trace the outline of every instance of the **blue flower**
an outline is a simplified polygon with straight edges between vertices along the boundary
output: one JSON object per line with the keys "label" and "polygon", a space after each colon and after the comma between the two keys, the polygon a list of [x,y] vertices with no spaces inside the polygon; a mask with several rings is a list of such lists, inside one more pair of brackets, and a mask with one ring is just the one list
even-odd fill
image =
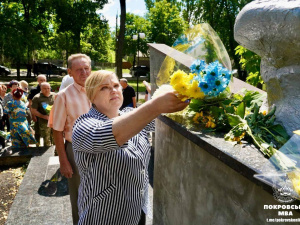
{"label": "blue flower", "polygon": [[201,88],[202,92],[204,92],[205,95],[209,95],[209,94],[212,90],[211,85],[208,83],[204,81],[199,83],[199,87]]}
{"label": "blue flower", "polygon": [[192,79],[197,81],[200,84],[198,85],[204,93],[205,95],[213,97],[218,95],[225,90],[229,83],[231,78],[231,74],[230,71],[225,68],[217,61],[211,63],[207,65],[204,60],[195,60],[191,66],[190,69],[192,73],[196,73],[197,75]]}
{"label": "blue flower", "polygon": [[191,73],[193,73],[200,74],[200,73],[206,66],[206,64],[204,60],[195,60],[190,67]]}

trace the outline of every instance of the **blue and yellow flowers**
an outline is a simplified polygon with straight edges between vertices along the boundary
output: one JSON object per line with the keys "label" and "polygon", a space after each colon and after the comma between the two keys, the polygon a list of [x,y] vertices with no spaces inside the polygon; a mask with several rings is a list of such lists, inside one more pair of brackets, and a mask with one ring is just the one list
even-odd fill
{"label": "blue and yellow flowers", "polygon": [[181,95],[187,98],[198,99],[202,99],[206,96],[213,97],[217,96],[224,91],[227,87],[230,81],[231,77],[231,72],[225,68],[217,61],[207,64],[202,60],[195,60],[190,67],[190,75],[181,70],[174,72],[170,78],[170,83],[177,92]]}
{"label": "blue and yellow flowers", "polygon": [[48,115],[49,115],[52,108],[53,107],[45,102],[42,102],[42,106],[47,114]]}

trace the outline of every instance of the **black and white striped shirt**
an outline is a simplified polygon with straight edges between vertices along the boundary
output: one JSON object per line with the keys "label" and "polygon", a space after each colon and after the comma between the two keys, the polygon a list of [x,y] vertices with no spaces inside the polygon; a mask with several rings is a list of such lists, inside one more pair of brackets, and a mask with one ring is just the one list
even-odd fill
{"label": "black and white striped shirt", "polygon": [[[154,121],[147,125],[140,133],[133,137],[126,143],[123,146],[119,147],[112,133],[112,127],[113,119],[109,118],[92,107],[88,113],[80,116],[74,124],[73,131],[72,141],[75,159],[81,177],[79,190],[78,203],[78,207],[80,219],[78,224],[89,224],[93,225],[97,224],[110,225],[134,225],[138,224],[142,209],[146,214],[151,213],[148,197],[148,174],[147,170],[150,157],[150,146],[147,133],[154,130]],[[126,113],[133,108],[125,108],[120,114]],[[123,131],[126,132],[126,126]]]}

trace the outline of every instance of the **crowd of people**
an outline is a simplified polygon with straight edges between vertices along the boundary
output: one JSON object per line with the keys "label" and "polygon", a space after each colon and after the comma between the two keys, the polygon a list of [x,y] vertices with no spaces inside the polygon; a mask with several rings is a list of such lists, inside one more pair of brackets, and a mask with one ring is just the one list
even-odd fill
{"label": "crowd of people", "polygon": [[7,142],[11,142],[11,149],[25,148],[29,147],[31,144],[40,145],[40,137],[42,137],[44,141],[44,146],[49,146],[54,144],[53,137],[51,129],[47,127],[48,116],[50,111],[49,109],[54,104],[55,93],[51,91],[50,84],[46,82],[47,78],[43,75],[38,75],[37,78],[38,85],[29,91],[29,84],[24,80],[20,81],[12,80],[7,84],[0,84],[0,148],[5,148]]}
{"label": "crowd of people", "polygon": [[[73,54],[68,59],[68,76],[63,80],[60,90],[57,94],[51,91],[51,87],[44,75],[37,76],[38,85],[28,93],[28,86],[26,82],[11,81],[7,86],[0,85],[0,97],[2,110],[0,129],[10,131],[13,148],[27,147],[33,143],[39,146],[41,136],[46,147],[55,144],[56,151],[59,157],[61,174],[67,178],[72,209],[73,224],[145,224],[145,216],[150,213],[148,194],[148,174],[147,170],[150,157],[150,144],[148,138],[148,133],[154,130],[154,119],[162,113],[174,112],[184,109],[188,104],[180,100],[174,92],[168,92],[150,100],[151,88],[147,81],[143,82],[147,89],[145,103],[137,107],[134,90],[128,83],[126,79],[120,79],[112,72],[102,70],[91,73],[91,58],[84,54]],[[0,136],[0,143],[4,148],[3,141]],[[33,122],[34,129],[30,129]],[[11,91],[6,93],[8,87]]]}

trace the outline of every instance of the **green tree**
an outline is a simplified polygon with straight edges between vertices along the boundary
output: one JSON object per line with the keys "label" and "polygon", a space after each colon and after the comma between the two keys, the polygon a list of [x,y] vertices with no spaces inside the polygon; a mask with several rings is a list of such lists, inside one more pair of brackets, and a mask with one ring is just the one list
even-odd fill
{"label": "green tree", "polygon": [[81,40],[82,34],[90,24],[97,24],[101,28],[107,27],[107,21],[103,21],[97,13],[97,10],[102,9],[107,0],[97,0],[93,1],[85,0],[74,1],[70,0],[52,0],[54,9],[56,13],[56,20],[58,24],[58,33],[72,34],[72,42],[68,45],[70,49],[66,51],[67,57],[71,53],[77,52],[81,52]]}
{"label": "green tree", "polygon": [[92,60],[99,61],[108,61],[109,43],[110,38],[109,25],[103,26],[98,26],[98,24],[88,24],[81,36],[81,40],[82,52],[83,52],[90,56]]}
{"label": "green tree", "polygon": [[239,56],[235,54],[235,48],[239,45],[234,39],[234,25],[236,17],[240,10],[248,3],[253,0],[234,0],[230,1],[226,0],[181,0],[182,6],[183,16],[186,21],[193,25],[205,22],[209,23],[212,27],[219,35],[227,50],[229,55],[234,61],[234,66],[238,69],[239,73],[239,79],[246,80],[245,74],[242,71],[239,62]]}
{"label": "green tree", "polygon": [[261,60],[260,56],[249,50],[240,45],[236,47],[236,54],[240,56],[240,61],[241,67],[248,75],[246,81],[250,84],[259,88],[262,88],[263,83],[264,83],[261,77],[260,72],[260,68]]}
{"label": "green tree", "polygon": [[[144,0],[146,5],[146,8],[149,10],[154,7],[156,2],[164,1],[162,0]],[[179,8],[177,9],[180,9],[181,3],[181,1],[173,0],[167,0],[167,2],[172,4],[173,5],[177,5],[175,6]]]}
{"label": "green tree", "polygon": [[149,13],[148,13],[147,17],[150,22],[150,39],[149,37],[150,42],[162,43],[171,46],[181,33],[187,28],[187,24],[182,18],[179,11],[177,6],[166,1],[167,0],[163,0],[154,3],[154,7],[150,9]]}
{"label": "green tree", "polygon": [[139,33],[145,33],[145,37],[144,39],[140,39],[139,44],[139,51],[143,53],[144,54],[148,54],[148,46],[147,46],[149,34],[149,23],[145,18],[131,13],[127,13],[126,16],[126,28],[125,32],[124,51],[124,55],[131,56],[132,56],[133,60],[129,60],[131,61],[131,63],[135,64],[135,58],[137,51],[137,41],[133,39],[133,35],[137,35]]}
{"label": "green tree", "polygon": [[7,58],[16,64],[18,79],[20,76],[20,71],[21,63],[31,63],[34,51],[43,47],[43,37],[48,31],[50,15],[48,9],[48,1],[38,0],[25,0],[13,1],[5,0],[0,3],[0,32],[2,35],[0,39],[0,43],[2,55],[2,59]]}

